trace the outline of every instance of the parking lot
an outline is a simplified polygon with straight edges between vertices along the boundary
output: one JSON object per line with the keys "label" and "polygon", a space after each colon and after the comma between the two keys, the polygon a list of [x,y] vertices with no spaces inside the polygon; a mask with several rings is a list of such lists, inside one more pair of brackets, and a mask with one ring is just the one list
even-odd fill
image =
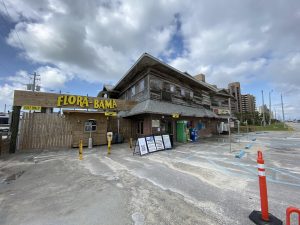
{"label": "parking lot", "polygon": [[[254,224],[247,218],[253,210],[260,210],[259,192],[256,163],[257,150],[262,150],[265,159],[269,200],[269,211],[274,215],[285,221],[285,211],[288,206],[300,207],[300,127],[297,123],[294,132],[268,132],[252,133],[241,135],[233,135],[231,153],[227,136],[219,136],[200,140],[196,143],[179,144],[172,150],[158,152],[143,156],[133,155],[127,144],[112,145],[112,154],[108,156],[106,146],[97,147],[92,149],[84,149],[83,160],[78,160],[78,149],[54,151],[45,151],[37,153],[16,154],[0,160],[0,224],[18,225],[23,224],[33,225],[42,224],[113,224],[133,224],[137,225],[150,224]],[[238,151],[243,149],[246,153],[241,159],[234,158]]]}

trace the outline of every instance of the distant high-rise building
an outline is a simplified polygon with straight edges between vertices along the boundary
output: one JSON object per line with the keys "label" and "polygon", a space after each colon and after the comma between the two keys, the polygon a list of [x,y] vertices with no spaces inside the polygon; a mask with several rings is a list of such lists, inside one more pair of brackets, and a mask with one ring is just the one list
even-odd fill
{"label": "distant high-rise building", "polygon": [[228,85],[229,93],[232,95],[236,98],[236,100],[235,104],[231,104],[231,108],[232,112],[239,113],[243,112],[242,111],[242,103],[241,94],[240,83],[238,82],[234,82],[229,84]]}
{"label": "distant high-rise building", "polygon": [[242,111],[243,113],[250,112],[254,113],[256,109],[256,100],[254,96],[249,94],[244,94],[246,95],[241,95],[242,105]]}

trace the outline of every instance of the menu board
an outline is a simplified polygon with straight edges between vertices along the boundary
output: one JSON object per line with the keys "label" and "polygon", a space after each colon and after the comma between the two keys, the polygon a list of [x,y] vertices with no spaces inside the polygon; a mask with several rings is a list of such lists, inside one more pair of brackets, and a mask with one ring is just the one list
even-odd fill
{"label": "menu board", "polygon": [[141,156],[142,155],[144,155],[148,153],[147,147],[146,143],[145,138],[138,138],[138,143]]}
{"label": "menu board", "polygon": [[160,135],[158,136],[154,136],[156,146],[157,150],[164,150],[165,148],[163,143],[162,136]]}
{"label": "menu board", "polygon": [[166,149],[171,149],[172,147],[170,140],[170,136],[167,134],[163,135],[162,136],[165,148]]}
{"label": "menu board", "polygon": [[153,152],[157,151],[156,144],[155,146],[155,141],[153,136],[148,136],[150,137],[146,137],[146,142],[148,147],[148,151],[151,152]]}

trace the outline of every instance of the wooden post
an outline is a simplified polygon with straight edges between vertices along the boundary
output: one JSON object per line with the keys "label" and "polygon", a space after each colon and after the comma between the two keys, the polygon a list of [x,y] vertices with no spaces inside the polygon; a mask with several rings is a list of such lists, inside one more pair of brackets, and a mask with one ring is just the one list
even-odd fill
{"label": "wooden post", "polygon": [[20,114],[21,106],[13,106],[13,110],[12,115],[10,128],[11,132],[11,139],[10,144],[9,153],[15,153],[16,151],[17,140],[18,134],[19,124]]}
{"label": "wooden post", "polygon": [[2,144],[3,146],[2,137],[2,133],[0,133],[0,156],[2,153]]}

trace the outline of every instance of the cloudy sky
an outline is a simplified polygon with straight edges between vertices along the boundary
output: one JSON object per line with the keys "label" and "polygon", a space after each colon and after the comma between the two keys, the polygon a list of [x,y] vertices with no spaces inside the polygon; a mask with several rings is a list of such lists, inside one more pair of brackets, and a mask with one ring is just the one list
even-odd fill
{"label": "cloudy sky", "polygon": [[138,0],[118,1],[85,0],[87,1],[63,0],[0,0],[0,112],[6,103],[10,108],[13,89],[23,89],[34,71],[41,75],[42,90],[67,93],[96,95],[104,83],[115,84],[126,72],[142,53],[147,52],[180,70],[193,74],[205,73],[207,82],[226,88],[229,82],[240,81],[243,93],[250,93],[256,95],[258,105],[261,105],[261,89],[265,94],[265,102],[268,103],[268,93],[272,90],[272,104],[278,115],[280,111],[280,93],[283,94],[287,118],[300,118],[300,0],[218,0],[184,1],[180,0],[142,1]]}

